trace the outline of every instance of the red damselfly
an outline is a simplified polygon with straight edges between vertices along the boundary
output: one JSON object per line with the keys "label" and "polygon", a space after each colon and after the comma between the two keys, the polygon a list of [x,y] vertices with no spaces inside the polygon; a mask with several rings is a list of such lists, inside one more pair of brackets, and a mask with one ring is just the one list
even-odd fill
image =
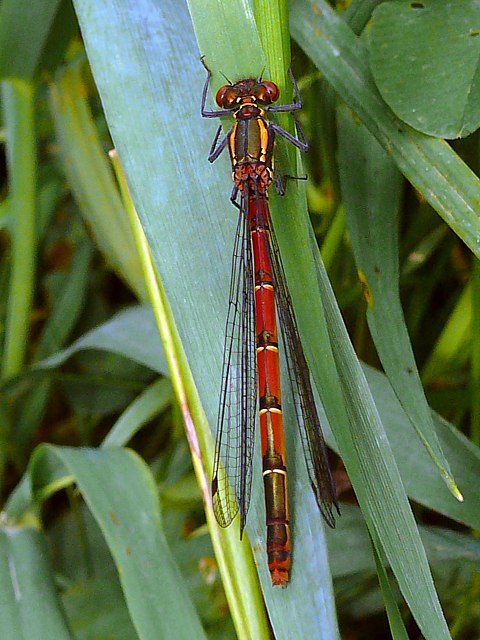
{"label": "red damselfly", "polygon": [[309,148],[302,132],[299,139],[265,117],[267,113],[293,112],[303,107],[296,83],[290,73],[296,99],[292,104],[274,105],[279,96],[278,87],[271,81],[247,79],[223,86],[217,91],[216,100],[219,110],[207,110],[206,103],[211,74],[208,72],[202,95],[202,117],[211,118],[231,115],[235,123],[220,141],[221,125],[216,134],[208,159],[213,163],[228,146],[233,172],[232,202],[240,211],[234,247],[220,400],[212,488],[214,510],[218,524],[227,527],[239,511],[241,533],[245,525],[250,498],[258,390],[266,515],[268,564],[273,585],[285,586],[289,579],[291,560],[291,544],[289,526],[286,457],[282,414],[277,320],[278,316],[297,418],[310,482],[322,515],[329,526],[335,527],[333,506],[338,510],[334,483],[328,461],[326,448],[314,400],[309,371],[297,328],[297,324],[269,211],[267,191],[273,181],[279,193],[284,194],[284,181],[274,167],[273,158],[275,135],[279,135],[304,152]]}

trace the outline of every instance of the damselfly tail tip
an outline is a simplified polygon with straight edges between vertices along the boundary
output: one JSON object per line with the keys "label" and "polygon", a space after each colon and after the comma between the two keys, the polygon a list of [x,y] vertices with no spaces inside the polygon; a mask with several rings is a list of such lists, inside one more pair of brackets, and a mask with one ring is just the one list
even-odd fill
{"label": "damselfly tail tip", "polygon": [[[268,565],[271,576],[272,586],[276,586],[285,587],[289,581],[291,565],[291,556],[290,535],[288,525],[270,525],[267,534],[267,549]],[[283,533],[286,538],[278,538],[279,533]],[[271,539],[277,535],[277,541]]]}
{"label": "damselfly tail tip", "polygon": [[272,586],[284,588],[288,585],[289,579],[289,572],[279,569],[275,568],[271,570],[271,578]]}

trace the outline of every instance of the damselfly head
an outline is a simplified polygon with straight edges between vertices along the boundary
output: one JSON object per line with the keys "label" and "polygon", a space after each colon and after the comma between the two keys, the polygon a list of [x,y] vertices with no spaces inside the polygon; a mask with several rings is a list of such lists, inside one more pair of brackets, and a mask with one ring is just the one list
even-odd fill
{"label": "damselfly head", "polygon": [[220,88],[216,95],[216,101],[219,107],[226,109],[234,109],[246,103],[251,102],[257,103],[261,105],[268,105],[277,100],[279,96],[279,90],[276,84],[270,81],[261,81],[254,79],[245,79],[231,85],[225,85]]}

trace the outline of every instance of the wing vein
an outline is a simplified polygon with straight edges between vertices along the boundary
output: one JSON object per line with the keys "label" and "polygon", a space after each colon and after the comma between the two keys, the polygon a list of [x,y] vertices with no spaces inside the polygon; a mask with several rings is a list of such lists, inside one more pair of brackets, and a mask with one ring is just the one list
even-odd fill
{"label": "wing vein", "polygon": [[222,383],[220,396],[212,487],[214,513],[219,524],[226,528],[240,510],[240,526],[243,531],[250,502],[257,399],[257,384],[255,362],[255,309],[253,259],[246,201],[242,196],[232,259],[232,269],[225,337]]}

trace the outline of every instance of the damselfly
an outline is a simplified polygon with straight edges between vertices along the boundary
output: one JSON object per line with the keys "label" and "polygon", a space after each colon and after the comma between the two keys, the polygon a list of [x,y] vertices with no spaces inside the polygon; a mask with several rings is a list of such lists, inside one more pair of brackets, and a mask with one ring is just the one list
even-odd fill
{"label": "damselfly", "polygon": [[221,140],[221,125],[217,131],[208,159],[213,163],[228,146],[233,172],[232,202],[240,211],[234,247],[228,312],[212,486],[213,505],[217,521],[223,527],[228,526],[239,511],[241,533],[245,525],[250,499],[258,389],[266,515],[268,564],[273,585],[285,586],[289,579],[291,560],[291,545],[289,525],[286,458],[281,399],[277,315],[279,320],[294,404],[310,482],[322,515],[329,526],[336,526],[332,507],[338,508],[334,483],[329,466],[325,444],[314,400],[309,371],[297,328],[297,324],[269,211],[267,191],[273,181],[280,194],[284,193],[284,182],[274,167],[273,158],[275,135],[279,135],[304,152],[309,147],[302,133],[298,139],[275,123],[266,119],[266,113],[293,112],[303,107],[297,86],[291,74],[295,95],[294,103],[274,106],[279,96],[278,87],[271,81],[247,79],[223,86],[217,91],[216,100],[219,110],[207,110],[206,101],[211,74],[208,72],[202,95],[202,117],[213,118],[229,115],[235,120],[232,127]]}

